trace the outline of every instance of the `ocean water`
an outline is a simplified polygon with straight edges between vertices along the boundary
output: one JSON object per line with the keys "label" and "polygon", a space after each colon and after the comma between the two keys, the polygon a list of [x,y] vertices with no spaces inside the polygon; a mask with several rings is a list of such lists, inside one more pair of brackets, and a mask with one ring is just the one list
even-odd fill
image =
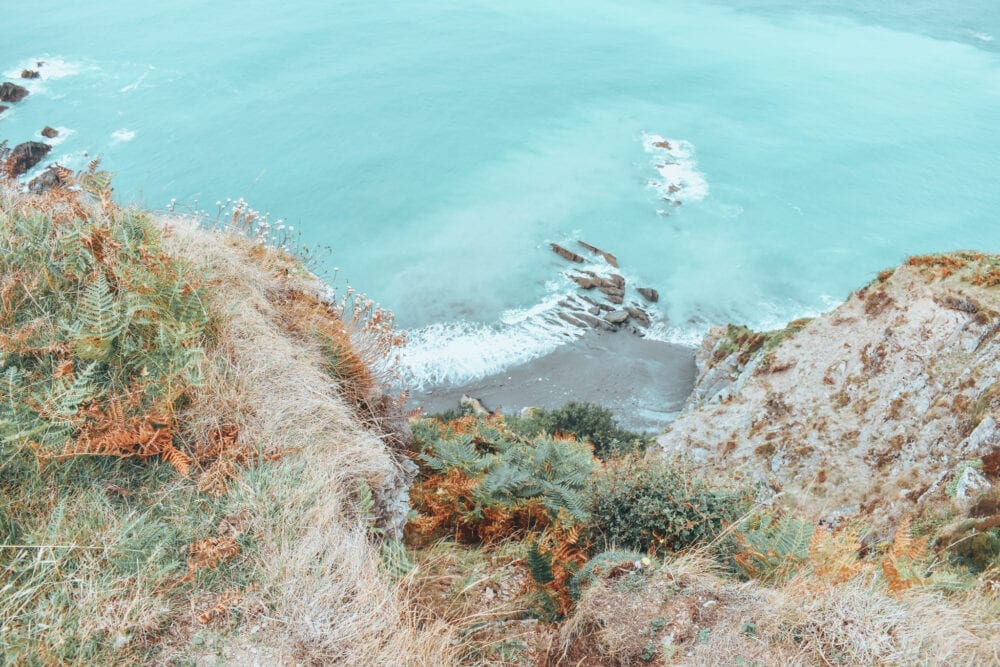
{"label": "ocean water", "polygon": [[616,253],[631,284],[657,287],[662,296],[652,336],[691,343],[712,323],[741,322],[763,329],[829,309],[854,289],[910,254],[964,248],[1000,251],[1000,16],[990,0],[889,3],[819,0],[636,0],[560,2],[433,0],[417,3],[356,1],[130,3],[98,0],[42,10],[23,2],[6,7],[0,69],[8,79],[42,59],[41,79],[26,82],[33,95],[0,117],[0,138],[15,143],[33,138],[45,124],[62,129],[51,157],[78,169],[97,156],[115,173],[120,200],[216,215],[216,202],[238,197],[297,228],[298,241],[321,253],[317,268],[341,288],[349,283],[393,310],[412,338],[407,357],[415,383],[460,381],[504,368],[569,342],[575,334],[552,322],[553,307],[570,286],[547,243],[583,239]]}

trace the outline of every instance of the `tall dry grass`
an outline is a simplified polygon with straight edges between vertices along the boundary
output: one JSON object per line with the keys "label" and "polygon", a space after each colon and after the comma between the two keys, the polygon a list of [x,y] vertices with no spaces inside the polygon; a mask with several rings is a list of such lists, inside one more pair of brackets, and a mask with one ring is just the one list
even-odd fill
{"label": "tall dry grass", "polygon": [[196,440],[227,419],[233,421],[245,439],[257,452],[283,451],[282,481],[263,495],[246,478],[235,483],[253,517],[253,529],[261,541],[257,573],[269,597],[269,619],[252,642],[248,635],[235,634],[225,651],[236,657],[255,645],[276,661],[318,664],[451,664],[456,656],[450,628],[443,623],[421,628],[381,568],[380,553],[368,534],[368,520],[356,510],[361,484],[386,492],[407,481],[400,463],[372,430],[363,427],[325,370],[324,350],[317,340],[289,334],[283,302],[290,289],[313,294],[321,287],[291,257],[226,234],[205,231],[181,220],[169,220],[165,246],[214,278],[208,290],[215,346],[208,350],[206,382],[183,418]]}

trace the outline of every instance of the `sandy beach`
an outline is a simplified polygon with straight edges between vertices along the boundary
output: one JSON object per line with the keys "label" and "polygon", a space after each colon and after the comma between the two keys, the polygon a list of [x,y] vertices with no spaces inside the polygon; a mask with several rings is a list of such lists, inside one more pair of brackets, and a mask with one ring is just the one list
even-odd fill
{"label": "sandy beach", "polygon": [[490,411],[500,407],[505,414],[513,414],[525,407],[557,408],[570,401],[587,401],[611,409],[621,425],[634,431],[657,432],[679,412],[691,391],[695,377],[694,349],[678,345],[645,339],[623,332],[608,333],[594,331],[582,339],[541,357],[491,376],[463,385],[443,386],[411,393],[410,406],[423,408],[426,414],[433,414],[457,406],[463,394],[478,398]]}

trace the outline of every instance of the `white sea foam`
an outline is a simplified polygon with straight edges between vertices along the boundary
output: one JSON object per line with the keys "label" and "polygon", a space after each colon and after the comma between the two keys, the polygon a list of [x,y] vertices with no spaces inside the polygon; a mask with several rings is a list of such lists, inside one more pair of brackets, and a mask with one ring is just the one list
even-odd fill
{"label": "white sea foam", "polygon": [[[409,333],[409,341],[402,355],[410,386],[420,389],[441,385],[472,382],[527,362],[551,352],[582,337],[588,330],[571,324],[559,318],[558,313],[567,311],[563,303],[582,293],[568,276],[570,271],[588,271],[604,277],[621,272],[599,257],[591,263],[576,265],[546,283],[546,295],[530,307],[507,310],[492,325],[463,321],[436,323]],[[644,284],[638,277],[625,274],[627,287],[625,302],[646,303],[632,291],[632,286]],[[661,313],[646,305],[654,328],[661,326]]]}
{"label": "white sea foam", "polygon": [[122,93],[129,93],[134,91],[140,88],[152,69],[154,69],[151,66],[150,69],[143,73],[136,81],[121,88],[120,91]]}
{"label": "white sea foam", "polygon": [[994,38],[991,34],[970,30],[966,32],[975,39],[984,42],[990,42],[994,41]]}
{"label": "white sea foam", "polygon": [[409,340],[402,356],[410,385],[417,388],[446,384],[458,384],[482,378],[526,362],[550,352],[582,335],[582,330],[570,327],[554,317],[554,309],[540,306],[506,313],[495,326],[464,321],[436,323],[409,333]]}
{"label": "white sea foam", "polygon": [[[4,72],[4,76],[13,79],[17,79],[20,84],[63,78],[78,75],[83,69],[83,64],[75,62],[69,62],[61,58],[50,58],[42,56],[24,59],[16,67]],[[24,70],[30,70],[39,72],[39,79],[20,79],[20,73]],[[37,64],[41,62],[41,67]]]}
{"label": "white sea foam", "polygon": [[111,136],[115,143],[119,143],[131,141],[135,138],[137,132],[124,128],[122,128],[113,132]]}
{"label": "white sea foam", "polygon": [[643,146],[646,152],[654,156],[653,165],[660,175],[660,179],[649,180],[649,187],[655,190],[666,200],[685,202],[695,202],[703,200],[709,193],[709,186],[703,174],[697,170],[697,163],[694,158],[695,152],[692,143],[682,140],[668,139],[656,134],[643,133]]}

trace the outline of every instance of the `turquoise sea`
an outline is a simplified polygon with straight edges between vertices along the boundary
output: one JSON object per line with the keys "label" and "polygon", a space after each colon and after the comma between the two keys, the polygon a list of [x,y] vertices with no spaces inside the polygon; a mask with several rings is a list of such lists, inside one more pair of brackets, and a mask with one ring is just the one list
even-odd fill
{"label": "turquoise sea", "polygon": [[569,340],[550,313],[569,285],[547,243],[583,239],[616,253],[631,284],[655,286],[662,295],[654,337],[691,342],[710,324],[734,321],[765,328],[828,309],[880,271],[911,254],[963,248],[1000,252],[1000,14],[991,0],[890,3],[853,0],[657,0],[363,2],[355,0],[272,2],[133,2],[97,0],[45,8],[21,2],[5,6],[0,69],[8,79],[42,59],[41,78],[26,83],[33,95],[0,117],[0,137],[13,144],[33,138],[45,124],[62,129],[51,157],[79,169],[97,155],[115,173],[119,197],[158,209],[217,212],[217,202],[240,198],[295,227],[301,243],[330,251],[319,267],[340,288],[349,282],[392,310],[412,335],[408,359],[415,382],[462,380],[526,360]]}

